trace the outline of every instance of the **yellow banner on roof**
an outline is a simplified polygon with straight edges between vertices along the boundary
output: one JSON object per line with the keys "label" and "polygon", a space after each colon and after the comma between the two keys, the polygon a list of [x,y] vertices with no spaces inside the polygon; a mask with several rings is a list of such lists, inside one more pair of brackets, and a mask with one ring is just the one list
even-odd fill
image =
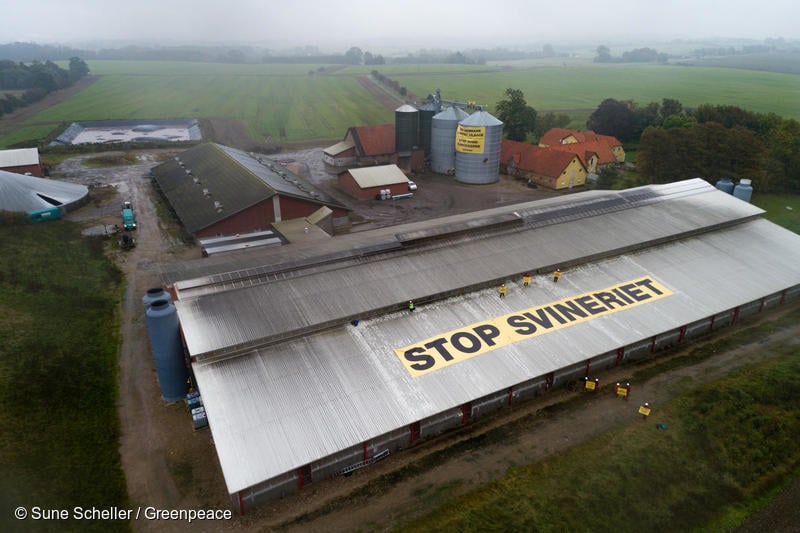
{"label": "yellow banner on roof", "polygon": [[618,284],[601,290],[589,292],[547,304],[523,310],[470,325],[394,350],[401,362],[414,378],[523,340],[647,303],[672,295],[672,291],[651,277],[647,276]]}
{"label": "yellow banner on roof", "polygon": [[480,154],[484,152],[486,126],[474,127],[470,127],[458,125],[455,140],[455,147],[456,151],[464,153],[476,153]]}

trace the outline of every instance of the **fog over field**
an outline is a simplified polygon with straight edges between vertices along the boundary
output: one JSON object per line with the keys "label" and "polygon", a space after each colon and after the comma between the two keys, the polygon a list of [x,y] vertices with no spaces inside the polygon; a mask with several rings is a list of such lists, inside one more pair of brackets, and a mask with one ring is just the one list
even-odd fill
{"label": "fog over field", "polygon": [[329,50],[352,46],[366,46],[375,51],[412,50],[427,47],[482,47],[523,45],[545,41],[584,40],[593,42],[646,39],[749,38],[754,39],[775,38],[796,39],[800,34],[796,20],[800,14],[797,0],[768,0],[755,4],[741,0],[673,0],[667,3],[638,0],[578,0],[568,3],[537,0],[409,0],[392,4],[363,0],[332,2],[325,0],[299,0],[284,2],[257,0],[229,0],[222,2],[187,0],[138,0],[134,2],[109,2],[105,0],[32,0],[24,2],[3,2],[0,19],[0,43],[19,41],[86,46],[97,42],[112,45],[123,43],[150,44],[247,44],[275,48],[310,45]]}

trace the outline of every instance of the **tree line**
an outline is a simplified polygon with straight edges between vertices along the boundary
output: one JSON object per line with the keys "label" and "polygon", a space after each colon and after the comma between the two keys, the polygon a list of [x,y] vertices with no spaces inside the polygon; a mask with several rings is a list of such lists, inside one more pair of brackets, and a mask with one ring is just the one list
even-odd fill
{"label": "tree line", "polygon": [[617,58],[612,56],[608,47],[604,45],[597,46],[597,54],[593,61],[597,63],[620,63],[645,62],[668,63],[669,55],[665,53],[660,53],[653,49],[647,47],[635,49],[631,51],[623,52],[622,56]]}
{"label": "tree line", "polygon": [[695,109],[687,109],[677,100],[667,98],[641,106],[632,101],[620,101],[608,98],[602,102],[587,121],[587,128],[601,134],[612,135],[624,142],[638,142],[637,161],[638,178],[631,185],[669,182],[696,177],[703,177],[711,181],[726,177],[736,179],[751,178],[762,192],[800,192],[800,122],[793,119],[785,119],[773,113],[757,113],[731,105],[702,104]]}
{"label": "tree line", "polygon": [[504,98],[497,102],[495,109],[496,117],[504,123],[503,130],[504,136],[510,140],[525,142],[530,134],[538,140],[545,132],[553,128],[565,128],[571,121],[569,116],[565,114],[549,112],[542,114],[538,113],[534,108],[528,105],[524,97],[524,93],[520,89],[507,88],[504,93]]}
{"label": "tree line", "polygon": [[13,110],[40,100],[53,91],[70,86],[90,72],[86,63],[78,57],[71,57],[67,70],[48,60],[44,62],[35,61],[31,64],[19,63],[9,60],[0,60],[0,90],[15,91],[25,91],[19,96],[7,92],[0,100],[0,116]]}

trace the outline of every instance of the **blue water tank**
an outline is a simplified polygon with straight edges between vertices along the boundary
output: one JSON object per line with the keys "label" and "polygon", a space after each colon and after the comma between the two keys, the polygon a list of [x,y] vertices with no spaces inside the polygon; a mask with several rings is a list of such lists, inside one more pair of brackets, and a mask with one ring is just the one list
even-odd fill
{"label": "blue water tank", "polygon": [[750,179],[741,179],[735,187],[733,191],[733,196],[739,199],[749,203],[753,192]]}
{"label": "blue water tank", "polygon": [[166,401],[178,401],[184,399],[189,389],[188,384],[188,370],[184,361],[183,351],[180,337],[177,311],[174,305],[166,299],[160,299],[151,303],[145,314],[149,338],[156,368],[158,382],[161,388],[162,398]]}
{"label": "blue water tank", "polygon": [[147,290],[146,294],[142,298],[142,303],[145,313],[152,303],[160,299],[164,299],[171,303],[172,299],[171,295],[167,292],[161,287],[155,287]]}
{"label": "blue water tank", "polygon": [[716,182],[716,188],[720,190],[729,194],[732,194],[734,189],[734,184],[730,178],[722,178]]}

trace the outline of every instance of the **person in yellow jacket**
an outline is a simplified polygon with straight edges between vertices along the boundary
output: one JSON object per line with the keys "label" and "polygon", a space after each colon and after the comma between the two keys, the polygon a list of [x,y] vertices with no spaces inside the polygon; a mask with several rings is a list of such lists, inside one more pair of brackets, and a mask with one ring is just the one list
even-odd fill
{"label": "person in yellow jacket", "polygon": [[531,279],[531,275],[530,273],[526,273],[524,274],[523,275],[523,285],[524,287],[528,287],[530,285]]}
{"label": "person in yellow jacket", "polygon": [[506,284],[501,284],[501,285],[498,290],[500,298],[504,298],[507,292],[507,287],[504,285]]}
{"label": "person in yellow jacket", "polygon": [[554,277],[554,282],[558,282],[562,274],[560,270],[561,269],[556,269],[556,270],[553,275]]}

